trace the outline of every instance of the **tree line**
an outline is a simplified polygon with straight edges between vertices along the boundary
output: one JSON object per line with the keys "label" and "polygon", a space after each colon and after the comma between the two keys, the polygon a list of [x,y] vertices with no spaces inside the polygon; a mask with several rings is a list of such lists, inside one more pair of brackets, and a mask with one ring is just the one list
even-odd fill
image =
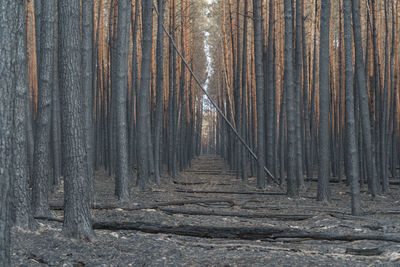
{"label": "tree line", "polygon": [[[219,0],[212,6],[213,33],[210,39],[212,43],[213,75],[210,83],[214,98],[253,150],[257,152],[258,162],[241,145],[227,125],[219,116],[212,121],[215,132],[212,144],[236,171],[237,177],[245,180],[250,176],[257,175],[257,183],[260,189],[271,183],[286,184],[289,197],[298,197],[305,188],[305,180],[318,180],[317,201],[330,202],[329,181],[345,182],[351,186],[353,201],[352,208],[353,214],[360,214],[360,184],[367,184],[369,193],[373,196],[389,192],[390,177],[398,177],[399,157],[399,47],[398,43],[399,23],[399,1],[376,0],[360,1],[313,1],[309,0],[263,1]],[[266,177],[263,168],[264,164],[273,175]]]}
{"label": "tree line", "polygon": [[1,1],[1,25],[2,39],[0,49],[3,58],[0,65],[1,77],[1,169],[0,266],[9,265],[9,226],[13,225],[26,229],[36,229],[35,218],[50,217],[49,195],[63,181],[64,191],[64,217],[63,232],[68,236],[91,240],[94,234],[91,225],[90,208],[94,200],[94,176],[97,169],[105,168],[115,179],[115,195],[121,203],[129,201],[133,176],[137,176],[136,185],[140,191],[160,184],[160,175],[164,169],[173,177],[190,164],[191,159],[200,153],[202,118],[202,97],[175,50],[164,36],[163,25],[173,37],[179,48],[194,70],[205,80],[204,34],[201,30],[202,3],[193,3],[187,0],[179,1],[158,1],[98,0],[48,1],[38,0],[34,1]]}

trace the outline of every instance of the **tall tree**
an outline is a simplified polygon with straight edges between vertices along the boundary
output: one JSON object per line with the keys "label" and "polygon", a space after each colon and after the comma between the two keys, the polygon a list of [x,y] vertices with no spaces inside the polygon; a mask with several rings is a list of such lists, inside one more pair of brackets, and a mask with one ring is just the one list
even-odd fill
{"label": "tall tree", "polygon": [[293,55],[293,6],[291,0],[285,0],[284,3],[285,29],[285,70],[284,79],[286,95],[287,101],[286,99],[287,131],[288,140],[287,163],[287,194],[291,197],[299,197],[299,189],[297,184],[296,159],[296,144],[295,109],[296,105],[294,88]]}
{"label": "tall tree", "polygon": [[303,55],[302,46],[303,41],[302,38],[303,11],[303,0],[296,0],[296,26],[295,49],[295,74],[296,72],[295,84],[296,116],[296,154],[297,186],[300,188],[304,188],[303,167],[303,149],[302,145],[303,135],[303,127],[302,104],[301,98],[302,94],[302,59]]}
{"label": "tall tree", "polygon": [[64,181],[64,220],[63,231],[68,236],[87,239],[94,235],[91,225],[90,216],[89,199],[87,194],[88,186],[88,170],[86,153],[84,124],[81,82],[81,55],[80,32],[80,0],[70,0],[58,2],[59,12],[59,58],[61,107],[62,151],[62,157]]}
{"label": "tall tree", "polygon": [[50,210],[48,201],[50,185],[53,180],[52,175],[52,166],[50,156],[51,119],[52,109],[52,97],[53,79],[55,39],[56,0],[45,1],[47,0],[42,0],[40,41],[39,78],[38,84],[39,88],[38,93],[38,105],[36,125],[33,177],[33,188],[32,195],[34,214],[36,216],[50,216]]}
{"label": "tall tree", "polygon": [[10,235],[9,231],[10,225],[9,215],[10,209],[10,180],[12,175],[11,154],[12,128],[13,102],[15,91],[14,67],[15,51],[17,44],[16,28],[18,21],[18,4],[25,4],[21,1],[5,0],[0,2],[0,31],[2,34],[0,41],[0,53],[3,57],[0,61],[0,147],[0,266],[10,266]]}
{"label": "tall tree", "polygon": [[120,0],[118,3],[118,21],[117,46],[116,53],[117,59],[113,61],[117,78],[113,83],[116,100],[117,122],[116,132],[117,136],[117,156],[116,181],[116,192],[117,196],[120,201],[128,201],[130,193],[129,184],[130,179],[129,176],[128,148],[128,136],[127,113],[128,77],[127,78],[128,70],[129,38],[131,15],[131,11],[129,0]]}
{"label": "tall tree", "polygon": [[137,150],[137,163],[138,169],[137,186],[141,188],[145,187],[149,180],[149,163],[148,138],[150,138],[150,129],[149,125],[150,119],[150,98],[149,94],[150,88],[150,78],[151,62],[152,42],[153,20],[153,8],[152,1],[142,0],[142,31],[143,35],[142,46],[142,54],[141,75],[140,88],[137,99],[137,134],[138,141]]}
{"label": "tall tree", "polygon": [[377,192],[377,175],[375,161],[375,154],[373,153],[372,144],[371,127],[369,105],[369,99],[367,91],[367,85],[365,69],[361,30],[359,0],[352,0],[352,17],[353,21],[354,43],[355,47],[356,73],[357,86],[355,90],[358,90],[360,98],[361,121],[363,140],[364,150],[366,161],[368,184],[368,190],[374,197]]}
{"label": "tall tree", "polygon": [[27,135],[30,111],[29,107],[28,73],[26,35],[25,1],[20,1],[18,5],[17,45],[17,49],[15,69],[15,78],[16,84],[14,104],[13,125],[12,160],[13,171],[12,192],[12,220],[15,225],[24,229],[33,230],[36,225],[32,214],[31,201],[29,189],[29,179],[30,173],[28,163],[28,154]]}
{"label": "tall tree", "polygon": [[330,25],[330,0],[321,1],[321,13],[320,34],[319,79],[319,126],[318,135],[319,139],[318,146],[319,150],[318,179],[318,184],[317,201],[327,202],[330,201],[329,185],[330,171],[330,137],[329,130],[330,132],[329,124],[330,94],[330,79],[329,70],[330,58],[329,47]]}
{"label": "tall tree", "polygon": [[88,178],[90,199],[92,200],[94,192],[93,179],[94,174],[93,145],[94,136],[93,127],[93,81],[94,77],[93,70],[93,18],[93,0],[82,1],[82,95],[84,103],[85,137],[87,155],[88,165]]}
{"label": "tall tree", "polygon": [[164,28],[163,30],[165,7],[164,0],[158,0],[158,11],[157,38],[156,56],[157,64],[156,74],[157,78],[156,89],[156,103],[155,126],[154,146],[155,168],[155,180],[158,185],[160,182],[160,173],[162,162],[162,158],[160,157],[161,151],[160,151],[162,139],[161,136],[162,132],[163,120],[164,89]]}
{"label": "tall tree", "polygon": [[255,64],[256,83],[256,87],[257,103],[256,102],[257,110],[257,155],[258,159],[257,176],[257,185],[260,189],[265,187],[265,176],[264,172],[265,162],[265,147],[264,142],[265,138],[264,131],[264,92],[263,77],[262,46],[262,39],[261,32],[262,34],[261,0],[253,0],[254,26],[254,42]]}
{"label": "tall tree", "polygon": [[353,57],[351,15],[351,5],[350,0],[344,0],[343,5],[344,29],[345,60],[345,67],[346,103],[346,140],[347,152],[349,155],[350,162],[347,163],[349,168],[348,172],[349,178],[351,184],[352,212],[353,215],[360,215],[361,212],[360,207],[359,165],[359,158],[356,139],[355,125],[354,106],[353,79]]}
{"label": "tall tree", "polygon": [[[248,1],[245,1],[244,6],[244,13],[245,15],[243,19],[243,42],[242,65],[242,78],[241,83],[242,90],[241,109],[240,114],[241,112],[241,121],[240,119],[241,124],[240,127],[241,135],[246,141],[247,119],[247,90],[247,27],[248,5]],[[240,161],[242,165],[240,169],[241,169],[241,177],[244,182],[248,179],[247,174],[247,150],[240,144],[241,148],[241,152]]]}

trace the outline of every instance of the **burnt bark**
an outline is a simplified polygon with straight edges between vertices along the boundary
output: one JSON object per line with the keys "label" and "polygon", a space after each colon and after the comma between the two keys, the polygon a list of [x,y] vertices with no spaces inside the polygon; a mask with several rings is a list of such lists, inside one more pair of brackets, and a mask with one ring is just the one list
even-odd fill
{"label": "burnt bark", "polygon": [[32,196],[34,216],[50,216],[50,211],[48,202],[50,186],[53,182],[50,144],[52,103],[53,78],[55,47],[54,43],[56,14],[56,0],[46,1],[43,0],[42,5],[40,40],[40,64],[38,68],[39,73],[38,84],[38,106],[36,123],[36,127],[33,169],[33,187]]}
{"label": "burnt bark", "polygon": [[88,187],[88,171],[85,140],[85,133],[84,124],[81,81],[81,55],[80,32],[80,0],[70,0],[58,2],[59,12],[59,57],[61,108],[62,157],[64,181],[64,220],[63,231],[65,235],[77,238],[87,239],[92,237],[94,234],[91,226],[89,200],[87,193]]}
{"label": "burnt bark", "polygon": [[0,266],[10,266],[10,235],[9,231],[10,225],[10,181],[12,176],[11,145],[12,139],[13,105],[15,90],[14,67],[17,42],[16,28],[18,22],[17,18],[18,10],[18,1],[10,0],[0,2],[0,31],[2,34],[0,41],[0,53],[2,57],[0,61],[0,147]]}
{"label": "burnt bark", "polygon": [[13,224],[23,229],[33,230],[36,225],[33,217],[31,203],[29,188],[29,179],[30,173],[28,163],[28,148],[27,144],[28,140],[27,129],[30,112],[25,112],[29,105],[28,90],[28,76],[26,48],[26,28],[25,5],[25,1],[20,1],[18,5],[17,45],[17,49],[15,69],[15,76],[16,84],[14,104],[13,125],[12,156],[12,161],[13,171],[11,213]]}
{"label": "burnt bark", "polygon": [[117,56],[114,67],[116,72],[116,79],[113,83],[116,100],[116,141],[117,145],[116,188],[116,193],[119,200],[124,202],[129,200],[130,194],[129,182],[130,182],[128,154],[128,136],[127,113],[128,77],[129,32],[130,30],[130,5],[128,0],[120,0],[118,3],[118,25],[116,56]]}
{"label": "burnt bark", "polygon": [[293,62],[293,7],[290,0],[284,0],[285,31],[285,79],[286,103],[287,127],[287,138],[288,142],[287,151],[287,193],[289,197],[299,197],[299,189],[297,184],[296,157],[296,141],[295,112],[296,102],[295,100]]}
{"label": "burnt bark", "polygon": [[140,89],[137,98],[137,150],[137,167],[138,169],[136,186],[142,189],[149,183],[149,154],[148,139],[151,135],[149,124],[150,118],[150,98],[149,94],[150,88],[150,74],[151,62],[152,40],[153,18],[153,13],[152,4],[150,1],[142,0],[142,16],[143,20],[142,27],[143,34],[142,49],[142,57],[141,72]]}
{"label": "burnt bark", "polygon": [[264,170],[265,162],[265,149],[264,108],[264,94],[263,73],[262,50],[263,44],[262,46],[261,26],[262,28],[261,7],[261,0],[253,0],[254,26],[254,41],[255,61],[256,83],[256,90],[257,126],[257,156],[258,160],[257,169],[257,186],[260,188],[264,188],[266,183],[265,178]]}
{"label": "burnt bark", "polygon": [[321,2],[321,13],[320,36],[320,43],[319,84],[319,115],[320,113],[319,121],[318,138],[319,136],[318,149],[319,165],[318,172],[319,177],[318,184],[317,201],[327,202],[330,201],[329,183],[330,171],[330,144],[329,121],[330,97],[330,81],[329,64],[330,64],[329,49],[330,13],[330,0]]}

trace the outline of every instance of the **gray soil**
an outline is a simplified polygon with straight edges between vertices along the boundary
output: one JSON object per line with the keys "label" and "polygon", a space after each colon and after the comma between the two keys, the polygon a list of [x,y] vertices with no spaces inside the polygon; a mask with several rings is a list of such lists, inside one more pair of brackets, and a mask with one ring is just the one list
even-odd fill
{"label": "gray soil", "polygon": [[[90,242],[65,238],[62,233],[62,222],[39,221],[39,229],[33,232],[12,228],[12,266],[400,266],[400,243],[374,240],[344,241],[317,240],[306,238],[266,238],[258,240],[251,240],[220,238],[203,238],[171,234],[149,233],[138,231],[125,231],[95,230],[96,238]],[[391,195],[379,195],[373,201],[366,191],[366,185],[362,186],[362,202],[363,216],[358,217],[350,216],[350,199],[349,188],[343,183],[331,183],[332,202],[328,204],[315,201],[317,183],[308,181],[300,199],[290,199],[282,195],[208,193],[195,193],[191,191],[224,191],[257,192],[255,178],[250,178],[248,182],[243,182],[230,172],[221,159],[210,156],[203,156],[194,161],[191,169],[181,173],[179,178],[173,181],[165,174],[162,178],[162,184],[144,192],[132,189],[131,202],[122,207],[133,207],[177,200],[227,199],[233,206],[223,202],[175,206],[171,205],[163,208],[212,212],[234,212],[242,214],[302,214],[310,215],[308,219],[296,220],[282,220],[278,218],[252,218],[229,216],[173,214],[157,208],[150,208],[130,211],[119,208],[114,195],[114,180],[104,171],[97,172],[95,182],[96,192],[95,201],[97,205],[107,204],[117,206],[111,209],[92,209],[92,221],[146,222],[164,226],[179,226],[183,225],[221,227],[284,227],[319,233],[351,235],[364,234],[378,235],[393,232],[400,240],[400,191],[398,185],[391,185]],[[61,203],[63,191],[61,185],[52,196],[51,203]],[[285,192],[284,186],[270,185],[264,192]],[[54,210],[54,217],[61,219],[63,214],[61,210]],[[370,252],[370,256],[356,255],[361,252],[363,254]]]}

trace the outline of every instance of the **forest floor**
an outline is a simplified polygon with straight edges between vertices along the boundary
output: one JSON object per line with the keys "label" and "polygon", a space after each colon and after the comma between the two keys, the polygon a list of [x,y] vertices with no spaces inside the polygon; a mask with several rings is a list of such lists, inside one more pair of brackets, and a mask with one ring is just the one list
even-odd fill
{"label": "forest floor", "polygon": [[[12,228],[12,266],[400,266],[400,185],[391,185],[391,195],[379,195],[373,201],[366,191],[366,186],[362,186],[362,201],[363,217],[350,216],[350,199],[349,188],[343,184],[331,183],[332,203],[324,204],[315,201],[317,182],[307,182],[300,199],[290,199],[283,195],[284,189],[272,184],[263,191],[257,190],[255,178],[249,178],[249,182],[243,182],[230,172],[222,160],[213,156],[203,156],[193,161],[192,169],[182,172],[174,182],[166,174],[162,179],[162,185],[144,192],[132,191],[130,204],[120,205],[114,197],[114,180],[103,171],[97,173],[95,181],[95,202],[97,209],[92,209],[93,222],[131,222],[139,230],[95,230],[96,238],[90,242],[67,238],[62,235],[62,222],[39,221],[39,230],[32,232]],[[62,201],[62,185],[51,197],[55,218],[62,219],[63,213],[59,206]],[[277,235],[258,236],[264,229],[278,229]],[[345,237],[361,237],[373,237],[368,240],[347,241]],[[386,236],[392,236],[395,242],[375,240]],[[333,236],[343,240],[326,240]],[[314,233],[310,237],[303,233]],[[270,195],[264,192],[276,192]],[[245,231],[241,235],[236,231]]]}

